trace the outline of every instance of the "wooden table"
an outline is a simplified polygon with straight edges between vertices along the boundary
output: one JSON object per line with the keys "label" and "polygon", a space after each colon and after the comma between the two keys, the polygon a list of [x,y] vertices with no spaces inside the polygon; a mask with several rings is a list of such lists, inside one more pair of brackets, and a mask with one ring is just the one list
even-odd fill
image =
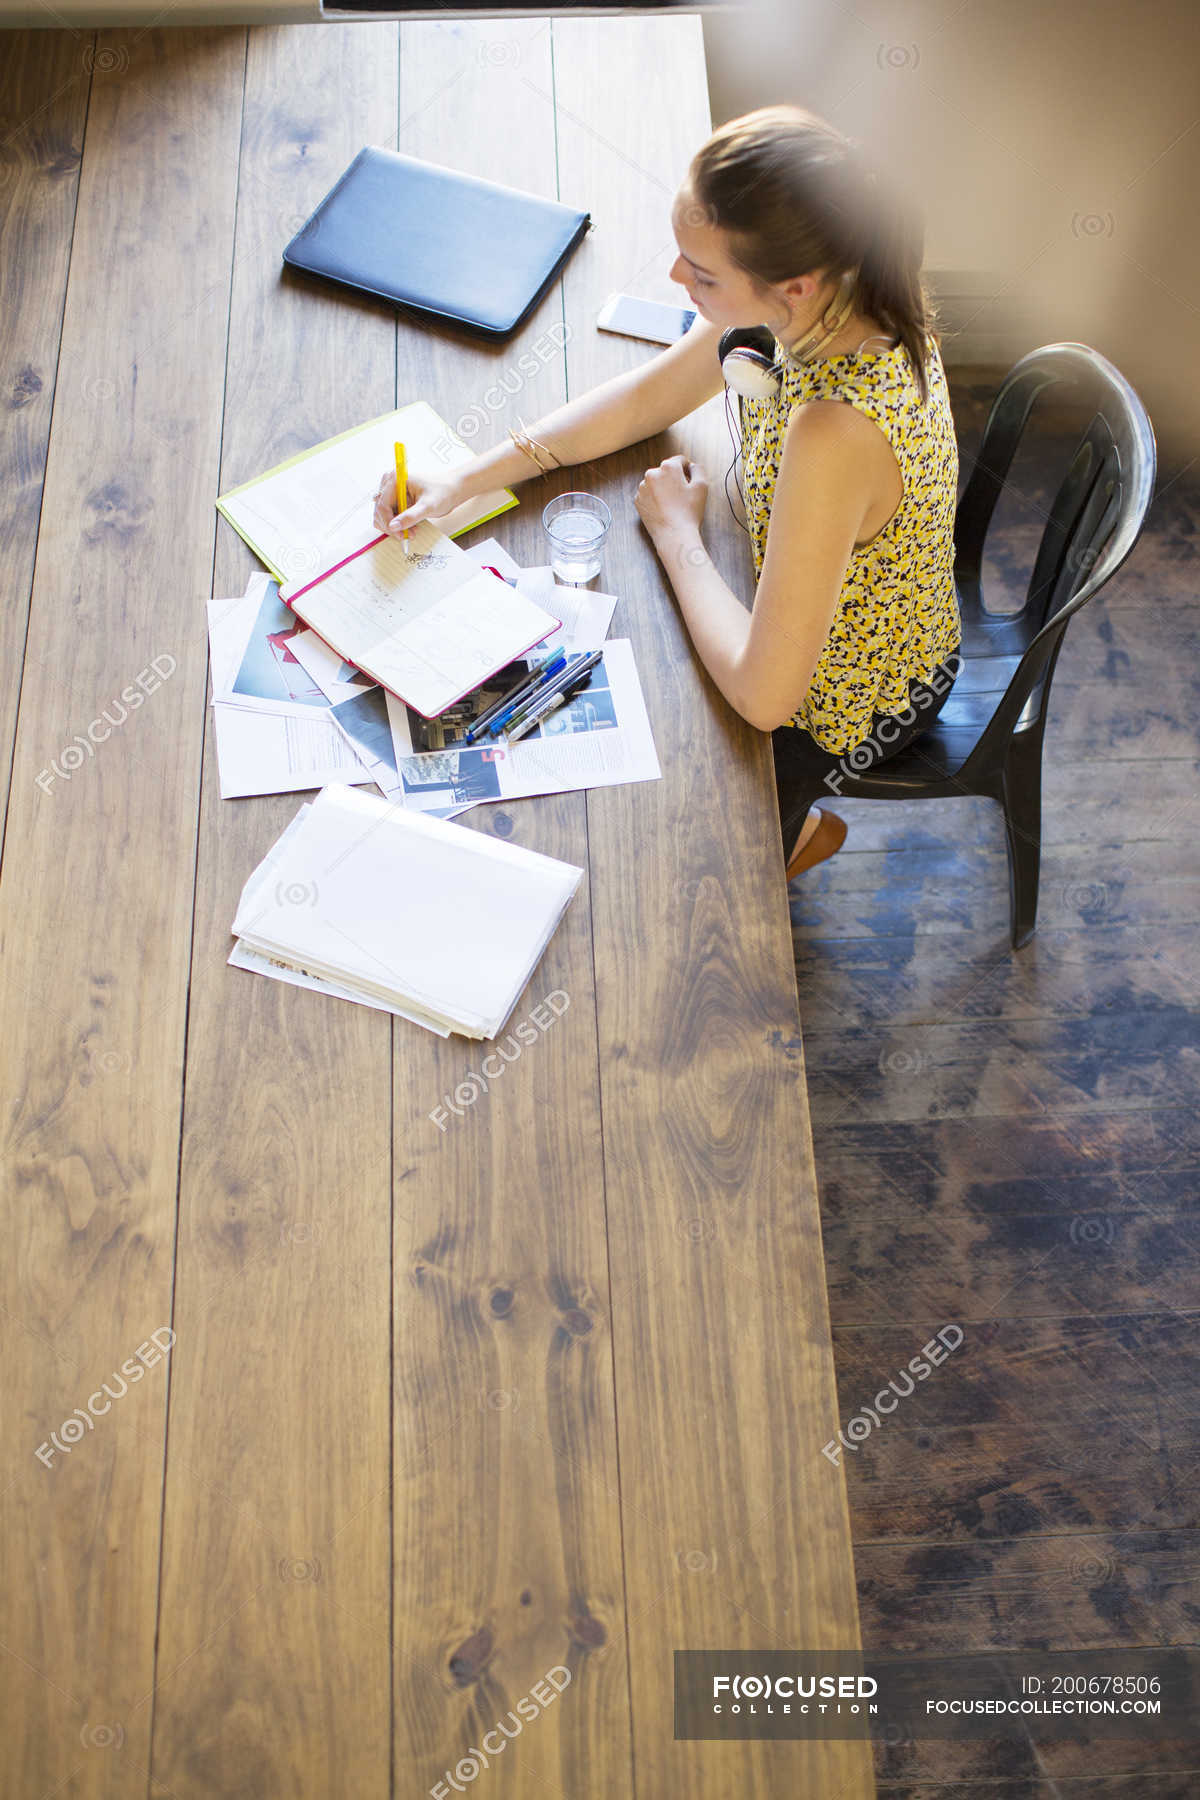
{"label": "wooden table", "polygon": [[[7,1791],[22,1798],[424,1795],[555,1667],[572,1680],[469,1790],[492,1798],[870,1796],[869,1746],[673,1741],[672,1650],[687,1647],[851,1648],[859,1642],[843,1478],[820,1452],[838,1424],[792,957],[768,744],[725,706],[695,659],[631,500],[642,469],[681,448],[710,471],[709,544],[731,583],[751,594],[750,558],[719,491],[730,453],[719,400],[658,441],[519,489],[521,507],[493,526],[520,562],[541,562],[540,507],[572,484],[600,490],[616,513],[604,574],[620,597],[612,634],[632,637],[663,769],[662,780],[474,810],[462,822],[586,867],[587,875],[513,1019],[559,989],[569,1004],[504,1076],[442,1129],[430,1114],[479,1064],[481,1047],[226,967],[240,886],[300,804],[300,796],[221,802],[207,708],[204,596],[241,593],[255,560],[213,510],[214,495],[332,433],[424,395],[452,422],[483,414],[480,447],[653,350],[593,330],[598,303],[614,288],[668,295],[671,195],[709,125],[698,18],[626,18],[6,34],[3,41],[4,480],[0,743],[12,761],[0,897],[0,964],[6,1061],[5,1470],[0,1605]],[[363,142],[385,143],[590,207],[596,226],[518,337],[488,349],[280,270],[280,248]],[[100,1417],[88,1402],[105,1381],[117,1394]],[[495,384],[534,363],[518,396]]]}

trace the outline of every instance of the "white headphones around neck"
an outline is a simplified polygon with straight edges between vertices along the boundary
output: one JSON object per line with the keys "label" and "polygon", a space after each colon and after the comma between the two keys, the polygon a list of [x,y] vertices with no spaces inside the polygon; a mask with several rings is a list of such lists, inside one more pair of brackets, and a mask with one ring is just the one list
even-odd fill
{"label": "white headphones around neck", "polygon": [[785,364],[802,365],[821,344],[838,333],[850,309],[855,287],[853,276],[847,275],[842,280],[837,300],[827,307],[815,329],[790,349],[778,340],[768,326],[732,327],[723,332],[718,345],[718,358],[726,386],[725,405],[726,421],[734,447],[734,459],[725,475],[724,490],[736,523],[748,531],[744,518],[739,519],[729,494],[729,473],[734,473],[745,514],[745,498],[735,471],[741,451],[728,398],[731,392],[748,399],[771,400],[782,392]]}
{"label": "white headphones around neck", "polygon": [[723,333],[718,346],[719,361],[726,386],[738,395],[753,399],[769,399],[777,397],[782,387],[782,366],[775,354],[776,340],[766,325],[744,328],[732,327]]}
{"label": "white headphones around neck", "polygon": [[854,277],[848,273],[842,277],[836,299],[828,306],[815,327],[805,338],[790,349],[779,343],[767,325],[728,329],[723,333],[718,345],[718,357],[727,387],[743,397],[755,399],[776,398],[782,390],[783,362],[775,353],[778,347],[784,359],[797,366],[807,361],[811,353],[840,329],[851,309],[855,287]]}

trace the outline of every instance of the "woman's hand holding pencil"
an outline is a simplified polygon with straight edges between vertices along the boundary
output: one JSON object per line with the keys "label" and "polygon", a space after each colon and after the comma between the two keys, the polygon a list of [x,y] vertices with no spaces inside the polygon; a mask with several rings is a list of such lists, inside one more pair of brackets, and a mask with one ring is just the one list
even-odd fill
{"label": "woman's hand holding pencil", "polygon": [[406,506],[399,503],[395,472],[389,469],[382,477],[374,498],[373,524],[376,530],[398,538],[425,519],[443,517],[472,496],[474,490],[467,486],[463,477],[426,478],[409,468],[406,472]]}
{"label": "woman's hand holding pencil", "polygon": [[[397,516],[402,517],[408,506],[407,471],[407,462],[405,449],[402,443],[396,442],[394,446],[394,460]],[[405,524],[402,528],[402,538],[405,542],[405,553],[407,556],[407,546],[408,528]]]}

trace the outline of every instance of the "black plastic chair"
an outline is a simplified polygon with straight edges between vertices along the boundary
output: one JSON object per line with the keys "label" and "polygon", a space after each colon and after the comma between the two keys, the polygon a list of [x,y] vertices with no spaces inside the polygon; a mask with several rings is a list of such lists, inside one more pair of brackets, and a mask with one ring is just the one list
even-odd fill
{"label": "black plastic chair", "polygon": [[[992,404],[976,462],[955,514],[955,577],[962,619],[961,668],[953,689],[929,730],[871,772],[839,776],[838,797],[900,800],[972,795],[993,798],[1004,812],[1008,848],[1012,946],[1018,950],[1035,931],[1040,867],[1042,746],[1053,671],[1068,623],[1124,563],[1140,534],[1155,484],[1156,448],[1151,422],[1136,392],[1110,362],[1085,344],[1057,343],[1031,351],[1010,369]],[[1034,402],[1045,390],[1066,380],[1098,388],[1097,409],[1077,446],[1043,532],[1024,605],[1019,613],[989,613],[982,598],[980,573],[986,532]]]}

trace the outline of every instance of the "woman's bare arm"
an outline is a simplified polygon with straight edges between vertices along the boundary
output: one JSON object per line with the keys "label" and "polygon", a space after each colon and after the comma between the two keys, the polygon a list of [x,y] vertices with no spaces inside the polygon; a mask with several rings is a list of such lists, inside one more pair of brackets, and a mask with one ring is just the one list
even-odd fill
{"label": "woman's bare arm", "polygon": [[[715,325],[698,317],[684,337],[644,364],[609,379],[529,425],[529,435],[550,450],[564,466],[589,462],[664,431],[722,390],[723,379],[716,351],[722,331]],[[538,472],[530,458],[508,439],[480,455],[464,470],[469,492],[479,493],[534,477]]]}

